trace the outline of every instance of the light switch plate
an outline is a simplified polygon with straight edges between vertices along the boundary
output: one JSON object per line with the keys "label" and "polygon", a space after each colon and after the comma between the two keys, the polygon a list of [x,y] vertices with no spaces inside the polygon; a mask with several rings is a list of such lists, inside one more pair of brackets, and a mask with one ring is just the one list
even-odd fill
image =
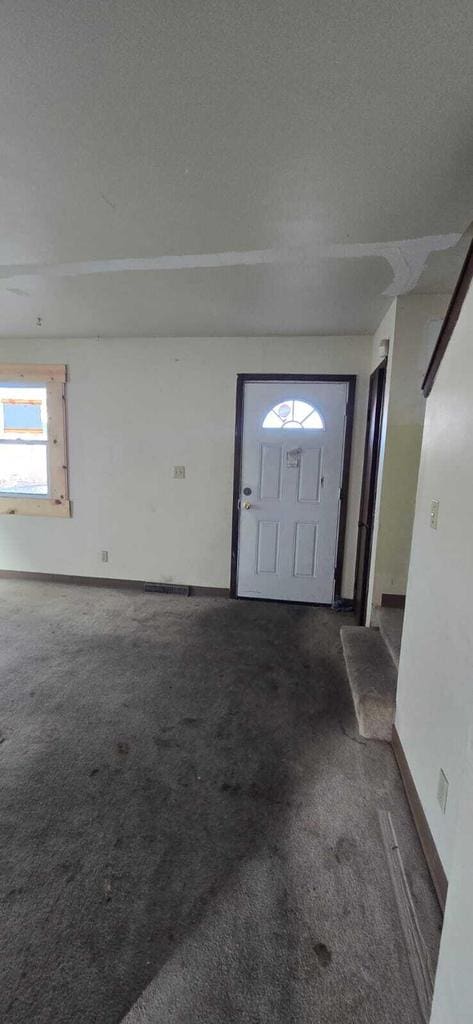
{"label": "light switch plate", "polygon": [[445,815],[448,796],[448,792],[449,786],[448,780],[445,774],[441,768],[439,775],[437,794],[437,799],[443,813]]}
{"label": "light switch plate", "polygon": [[180,466],[178,465],[179,466],[174,466],[173,473],[173,477],[176,479],[184,479],[186,474],[185,470],[185,466],[181,465]]}
{"label": "light switch plate", "polygon": [[438,524],[439,504],[439,500],[432,500],[431,504],[430,519],[430,524],[431,528],[436,530]]}
{"label": "light switch plate", "polygon": [[468,730],[467,747],[467,758],[469,763],[473,766],[473,725],[470,725]]}

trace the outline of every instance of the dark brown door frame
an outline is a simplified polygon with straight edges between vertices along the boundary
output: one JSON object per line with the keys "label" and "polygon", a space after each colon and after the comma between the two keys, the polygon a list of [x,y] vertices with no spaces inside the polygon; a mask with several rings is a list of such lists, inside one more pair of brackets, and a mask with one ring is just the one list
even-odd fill
{"label": "dark brown door frame", "polygon": [[426,398],[430,395],[437,373],[459,317],[465,299],[473,279],[473,240],[472,240],[448,307],[440,332],[439,336],[422,384],[423,393]]}
{"label": "dark brown door frame", "polygon": [[[337,555],[335,571],[335,598],[340,597],[344,555],[348,497],[348,490],[353,428],[356,382],[356,375],[318,374],[244,374],[237,374],[234,459],[234,475],[232,521],[231,568],[230,597],[237,598],[237,580],[239,525],[239,515],[238,504],[241,488],[241,463],[245,384],[249,382],[298,381],[348,383],[348,396],[346,410],[346,419],[339,521]],[[244,598],[248,600],[262,600],[259,598]]]}
{"label": "dark brown door frame", "polygon": [[359,624],[364,625],[366,616],[372,548],[372,537],[377,488],[381,434],[387,362],[387,357],[379,365],[371,375],[370,381],[365,442],[357,547],[354,598],[355,610]]}

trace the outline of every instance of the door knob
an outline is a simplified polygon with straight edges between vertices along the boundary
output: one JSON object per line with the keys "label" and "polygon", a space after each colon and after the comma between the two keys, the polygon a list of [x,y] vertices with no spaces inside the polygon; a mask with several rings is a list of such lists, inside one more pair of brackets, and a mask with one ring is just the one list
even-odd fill
{"label": "door knob", "polygon": [[251,503],[248,501],[244,501],[243,504],[243,509],[248,510],[251,508]]}

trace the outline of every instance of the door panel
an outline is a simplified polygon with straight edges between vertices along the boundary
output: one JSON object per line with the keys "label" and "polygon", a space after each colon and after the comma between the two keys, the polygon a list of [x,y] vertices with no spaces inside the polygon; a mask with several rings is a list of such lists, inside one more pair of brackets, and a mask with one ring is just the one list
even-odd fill
{"label": "door panel", "polygon": [[262,444],[261,449],[259,495],[261,499],[280,499],[282,447],[276,445]]}
{"label": "door panel", "polygon": [[237,595],[330,604],[333,600],[348,391],[348,384],[340,381],[276,381],[246,382],[244,390],[237,579]]}
{"label": "door panel", "polygon": [[317,448],[301,449],[299,472],[298,487],[298,501],[302,502],[306,501],[319,503],[320,499],[320,485],[321,469],[323,454],[323,448]]}
{"label": "door panel", "polygon": [[277,572],[278,562],[279,534],[279,522],[259,520],[257,526],[257,541],[256,564],[256,570],[258,574],[265,573],[270,573],[274,574]]}
{"label": "door panel", "polygon": [[313,577],[316,575],[316,551],[317,525],[314,523],[304,523],[296,522],[295,539],[295,548],[294,571],[294,576]]}

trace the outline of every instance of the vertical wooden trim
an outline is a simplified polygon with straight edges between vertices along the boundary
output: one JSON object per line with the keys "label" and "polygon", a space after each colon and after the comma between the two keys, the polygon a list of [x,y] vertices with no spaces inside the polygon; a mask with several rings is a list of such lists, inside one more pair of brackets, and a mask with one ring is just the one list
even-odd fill
{"label": "vertical wooden trim", "polygon": [[347,400],[342,478],[342,489],[341,493],[337,553],[335,572],[335,598],[339,598],[341,593],[347,517],[349,478],[351,459],[356,387],[356,377],[352,376],[348,381],[348,396]]}
{"label": "vertical wooden trim", "polygon": [[48,467],[51,498],[56,502],[68,501],[68,481],[65,438],[66,434],[65,411],[65,384],[56,382],[47,384],[48,439],[47,447],[48,459]]}
{"label": "vertical wooden trim", "polygon": [[470,245],[443,322],[437,342],[423,381],[422,388],[425,397],[427,398],[431,392],[437,373],[447,348],[460,314],[466,296],[473,278],[473,239]]}
{"label": "vertical wooden trim", "polygon": [[244,374],[237,375],[236,398],[235,431],[234,438],[234,467],[233,490],[232,525],[231,562],[230,596],[236,599],[237,591],[238,550],[239,530],[239,511],[238,504],[240,491],[243,420],[244,387],[245,383]]}
{"label": "vertical wooden trim", "polygon": [[392,746],[418,835],[441,909],[444,912],[448,888],[448,881],[420,800],[396,726],[393,726],[392,739]]}
{"label": "vertical wooden trim", "polygon": [[384,358],[370,376],[368,403],[365,437],[358,529],[354,594],[354,603],[358,624],[364,625],[366,617],[372,554],[373,526],[378,488],[379,465],[386,378],[387,358]]}

